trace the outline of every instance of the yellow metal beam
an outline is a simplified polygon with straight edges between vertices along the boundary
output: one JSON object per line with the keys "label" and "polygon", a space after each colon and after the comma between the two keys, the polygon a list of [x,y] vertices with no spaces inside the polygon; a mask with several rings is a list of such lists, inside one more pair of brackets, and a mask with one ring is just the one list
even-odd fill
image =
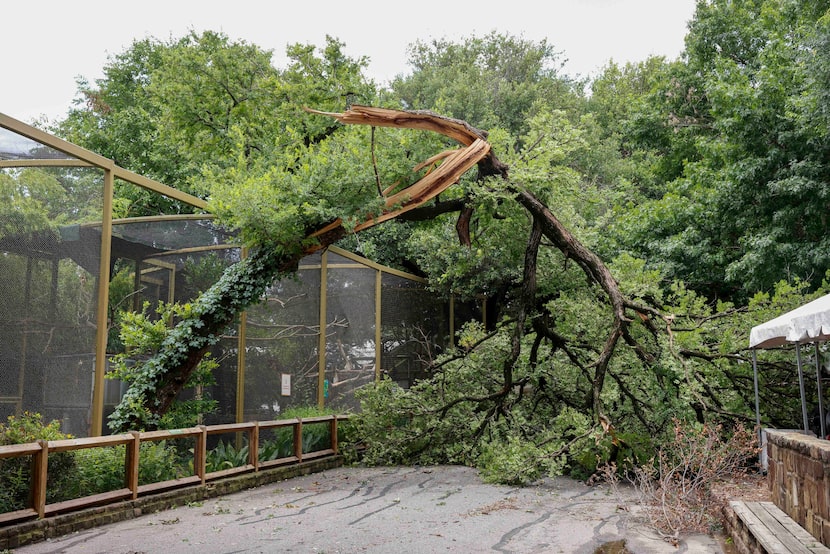
{"label": "yellow metal beam", "polygon": [[[242,423],[244,418],[245,390],[246,366],[246,345],[247,323],[247,311],[243,311],[240,316],[240,320],[238,334],[238,345],[237,350],[238,354],[237,363],[237,382],[235,419],[236,423]],[[243,248],[242,253],[242,259],[246,258],[248,254],[247,248]]]}
{"label": "yellow metal beam", "polygon": [[382,337],[381,328],[382,319],[381,317],[382,307],[382,272],[376,269],[375,290],[375,379],[377,382],[380,378],[381,372]]}
{"label": "yellow metal beam", "polygon": [[157,222],[192,220],[208,220],[216,218],[213,214],[175,214],[165,215],[143,216],[113,219],[113,225],[123,225],[136,223]]}
{"label": "yellow metal beam", "polygon": [[91,164],[82,160],[72,159],[23,159],[19,160],[0,160],[0,168],[44,167],[96,167]]}
{"label": "yellow metal beam", "polygon": [[325,405],[324,387],[325,385],[326,351],[327,293],[327,272],[328,250],[322,253],[322,259],[320,271],[320,315],[319,319],[320,329],[318,340],[318,382],[317,399],[318,407],[322,409]]}
{"label": "yellow metal beam", "polygon": [[96,322],[95,359],[92,406],[92,415],[90,423],[90,436],[98,436],[102,435],[103,425],[104,384],[107,359],[108,312],[111,248],[114,177],[112,169],[105,169],[104,174],[102,226],[99,268]]}
{"label": "yellow metal beam", "polygon": [[135,173],[117,166],[114,167],[115,177],[166,196],[204,210],[207,210],[207,201],[194,196]]}
{"label": "yellow metal beam", "polygon": [[[427,280],[419,276],[382,265],[352,253],[335,246],[329,246],[326,250],[354,261],[362,266],[367,266],[373,269],[379,270],[386,273],[422,283],[426,283]],[[336,267],[333,264],[328,267]],[[352,267],[343,265],[342,267]]]}
{"label": "yellow metal beam", "polygon": [[70,156],[86,162],[102,169],[111,169],[114,165],[113,161],[100,155],[64,140],[56,137],[44,131],[21,122],[0,112],[0,126],[32,140],[64,153]]}
{"label": "yellow metal beam", "polygon": [[[0,126],[39,143],[64,153],[77,160],[59,160],[60,163],[50,161],[46,164],[65,165],[69,166],[76,165],[81,161],[102,169],[111,171],[114,177],[151,190],[201,209],[208,209],[206,201],[115,165],[114,161],[17,120],[0,112]],[[23,159],[15,163],[27,163]]]}

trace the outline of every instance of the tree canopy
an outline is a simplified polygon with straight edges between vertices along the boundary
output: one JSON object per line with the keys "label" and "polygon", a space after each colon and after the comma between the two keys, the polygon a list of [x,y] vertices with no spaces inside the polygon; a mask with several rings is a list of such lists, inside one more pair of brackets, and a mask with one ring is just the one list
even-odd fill
{"label": "tree canopy", "polygon": [[[344,57],[341,42],[329,37],[324,47],[290,45],[288,69],[272,68],[268,52],[212,31],[169,41],[141,40],[111,60],[101,81],[79,84],[83,101],[56,130],[115,159],[120,164],[205,197],[222,223],[237,230],[254,255],[231,268],[173,331],[114,416],[113,426],[153,425],[207,345],[238,311],[256,300],[273,277],[293,270],[301,254],[336,242],[377,261],[420,273],[437,293],[487,304],[487,321],[468,323],[456,336],[456,346],[434,361],[430,376],[404,391],[386,380],[362,392],[361,432],[369,439],[368,460],[470,463],[519,483],[545,472],[592,472],[603,460],[635,461],[651,454],[676,418],[698,422],[754,422],[751,369],[745,342],[751,326],[827,290],[827,144],[828,2],[713,0],[699,2],[680,60],[654,58],[623,66],[610,62],[591,83],[571,79],[558,69],[559,54],[548,43],[495,34],[460,41],[417,42],[411,49],[411,70],[383,89],[363,76],[367,60]],[[786,363],[765,362],[764,420],[785,426],[797,418]],[[184,209],[121,194],[119,208],[129,215]]]}
{"label": "tree canopy", "polygon": [[671,65],[647,97],[649,105],[635,113],[631,136],[644,151],[654,150],[672,162],[664,176],[664,192],[649,202],[643,202],[621,220],[617,239],[662,265],[666,273],[713,297],[744,301],[756,291],[770,291],[778,280],[797,278],[818,282],[829,268],[824,215],[827,205],[827,137],[820,114],[827,81],[819,79],[827,52],[819,46],[827,35],[827,2],[735,1],[700,2],[687,36],[683,59]]}

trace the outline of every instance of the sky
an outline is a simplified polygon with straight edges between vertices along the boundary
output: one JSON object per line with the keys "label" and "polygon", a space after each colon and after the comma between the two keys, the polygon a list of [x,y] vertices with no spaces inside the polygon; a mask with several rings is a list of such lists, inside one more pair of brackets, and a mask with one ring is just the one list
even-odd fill
{"label": "sky", "polygon": [[544,39],[567,60],[563,71],[569,75],[591,77],[611,60],[621,63],[641,61],[654,54],[676,59],[682,51],[688,23],[693,16],[696,0],[486,0],[470,1],[425,0],[403,3],[373,0],[306,0],[282,1],[220,0],[144,0],[135,3],[112,0],[44,0],[29,2],[19,0],[3,4],[0,35],[0,112],[25,122],[61,119],[67,112],[77,91],[76,80],[80,76],[91,82],[103,75],[102,70],[109,58],[126,50],[134,41],[150,37],[163,40],[180,38],[192,31],[214,30],[225,33],[231,40],[244,41],[272,51],[275,68],[287,67],[286,46],[297,43],[324,46],[327,34],[343,42],[346,55],[370,58],[367,76],[382,84],[407,71],[407,47],[418,40],[446,39],[456,41],[497,32],[535,41]]}

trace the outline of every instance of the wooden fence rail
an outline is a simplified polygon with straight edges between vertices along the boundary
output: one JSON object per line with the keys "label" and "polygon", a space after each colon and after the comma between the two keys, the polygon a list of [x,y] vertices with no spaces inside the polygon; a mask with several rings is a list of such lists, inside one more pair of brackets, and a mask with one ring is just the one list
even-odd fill
{"label": "wooden fence rail", "polygon": [[[349,418],[343,415],[204,426],[180,429],[144,432],[133,432],[118,435],[49,441],[42,440],[32,443],[0,446],[0,468],[5,459],[30,457],[29,488],[28,505],[22,509],[0,514],[0,526],[16,523],[27,519],[40,518],[94,506],[98,506],[191,485],[204,485],[208,481],[246,472],[254,472],[338,454],[338,422]],[[71,451],[116,446],[125,446],[123,488],[59,502],[47,503],[48,463],[50,455]],[[192,466],[193,475],[153,483],[139,484],[139,466],[141,459],[141,444],[189,438],[194,441]],[[207,472],[207,462],[210,452],[207,447],[209,436],[235,434],[237,445],[247,445],[247,462],[241,465]],[[260,432],[287,427],[294,429],[291,455],[269,460],[260,460]],[[329,441],[325,448],[304,453],[303,429],[311,425],[328,426]]]}

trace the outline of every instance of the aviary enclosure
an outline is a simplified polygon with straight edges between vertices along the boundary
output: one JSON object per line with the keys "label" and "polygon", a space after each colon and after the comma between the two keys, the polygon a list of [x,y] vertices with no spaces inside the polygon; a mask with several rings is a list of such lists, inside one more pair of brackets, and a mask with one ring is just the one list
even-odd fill
{"label": "aviary enclosure", "polygon": [[[0,418],[27,411],[62,421],[62,430],[77,436],[94,436],[107,433],[106,418],[123,393],[124,383],[106,378],[109,358],[120,351],[117,321],[120,310],[140,310],[145,303],[188,301],[210,286],[226,267],[246,255],[231,235],[214,224],[204,201],[124,169],[109,160],[0,113],[0,315]],[[344,411],[355,408],[354,390],[386,374],[405,387],[424,372],[427,361],[445,346],[462,311],[428,293],[421,278],[376,264],[333,246],[303,258],[296,277],[274,282],[263,301],[247,311],[227,329],[210,355],[218,362],[215,385],[202,392],[218,400],[218,411],[206,416],[205,423],[227,423],[278,418],[285,409],[298,406],[332,407]],[[115,183],[122,187],[141,187],[190,207],[193,213],[119,219],[113,217]]]}

